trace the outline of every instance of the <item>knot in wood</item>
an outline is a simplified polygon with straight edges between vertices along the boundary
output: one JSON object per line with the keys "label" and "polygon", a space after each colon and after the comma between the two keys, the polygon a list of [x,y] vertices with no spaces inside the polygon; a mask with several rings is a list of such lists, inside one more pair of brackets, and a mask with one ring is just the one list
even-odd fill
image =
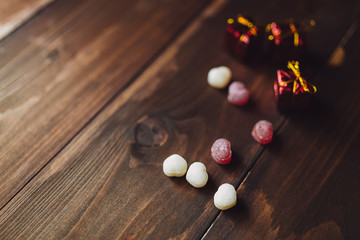
{"label": "knot in wood", "polygon": [[166,141],[168,137],[168,133],[167,129],[166,124],[162,119],[158,117],[144,116],[144,117],[139,120],[138,119],[137,125],[135,129],[135,140],[137,145],[148,147],[155,147],[162,146]]}

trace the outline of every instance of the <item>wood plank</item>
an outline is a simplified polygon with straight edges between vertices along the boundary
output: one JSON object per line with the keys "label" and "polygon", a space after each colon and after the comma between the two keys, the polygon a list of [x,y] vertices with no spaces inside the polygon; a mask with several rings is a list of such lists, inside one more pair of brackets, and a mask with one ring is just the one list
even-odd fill
{"label": "wood plank", "polygon": [[[235,14],[245,4],[233,1],[222,10],[224,1],[215,1],[147,70],[120,95],[82,131],[35,177],[0,211],[0,233],[6,240],[15,237],[32,239],[53,238],[83,239],[88,238],[113,239],[133,238],[148,239],[200,239],[219,212],[213,205],[212,198],[217,186],[224,182],[229,182],[236,185],[241,182],[250,164],[257,160],[264,148],[258,145],[252,140],[250,133],[254,123],[260,119],[269,119],[278,129],[284,118],[276,112],[272,90],[273,68],[252,69],[233,60],[221,49],[222,35],[226,18]],[[237,108],[227,103],[225,92],[212,89],[206,84],[206,75],[209,68],[218,65],[229,65],[233,70],[234,78],[245,82],[252,93],[252,101],[246,108]],[[202,161],[207,166],[210,177],[210,181],[204,189],[194,189],[183,179],[170,179],[162,174],[162,160],[174,152],[184,155],[189,162]],[[345,31],[344,27],[352,21],[353,15],[349,13],[341,19],[337,26],[314,33],[314,45],[329,55]],[[228,166],[218,166],[210,157],[209,149],[213,141],[220,137],[227,137],[233,144],[234,162]],[[270,3],[259,10],[257,2],[248,2],[245,9],[255,12],[260,11],[259,19],[264,21],[275,13],[280,19],[286,11],[280,11]],[[318,4],[315,13],[325,15],[337,12],[335,8],[329,9]],[[143,145],[156,145],[154,140],[166,136],[159,146],[147,147]],[[330,32],[334,35],[324,44],[321,38]],[[136,129],[146,133],[144,138]],[[323,24],[329,24],[325,18]]]}
{"label": "wood plank", "polygon": [[277,135],[275,141],[260,158],[255,168],[238,190],[238,195],[240,202],[237,207],[229,211],[221,213],[204,239],[236,239],[237,235],[244,239],[307,239],[311,240],[348,239],[360,239],[360,233],[358,225],[360,191],[358,187],[360,183],[359,171],[360,123],[359,91],[360,87],[360,71],[358,67],[360,52],[360,36],[359,21],[353,25],[357,32],[344,47],[341,43],[339,47],[344,48],[346,55],[343,65],[338,68],[327,67],[319,78],[321,104],[315,107],[313,114],[289,116]]}
{"label": "wood plank", "polygon": [[[0,222],[0,234],[5,238],[11,238],[16,235],[22,238],[61,238],[66,236],[70,239],[95,237],[103,239],[112,239],[135,235],[145,239],[167,238],[182,234],[184,238],[199,238],[217,212],[210,200],[216,186],[226,179],[230,181],[239,181],[239,174],[243,171],[252,155],[262,148],[253,143],[247,131],[260,114],[250,108],[239,109],[228,104],[223,92],[208,87],[205,78],[209,67],[221,64],[226,64],[233,68],[236,79],[247,75],[249,87],[253,90],[263,81],[264,75],[256,76],[255,71],[239,64],[222,51],[221,47],[216,48],[212,46],[221,46],[222,38],[217,32],[223,32],[225,18],[231,6],[227,7],[226,11],[216,14],[223,5],[223,1],[215,1],[163,55],[83,131],[37,176],[1,211]],[[164,158],[174,152],[184,155],[190,162],[201,160],[207,164],[211,180],[207,187],[200,190],[194,189],[182,179],[170,179],[163,175],[161,166]],[[247,142],[234,142],[235,155],[241,156],[230,166],[221,168],[209,158],[209,147],[216,138],[222,136],[234,139],[242,135],[248,135]],[[143,146],[148,139],[134,141],[137,122],[148,115],[159,127],[165,124],[168,137],[163,146],[150,148]],[[271,93],[263,94],[262,88],[253,97],[254,102],[264,103],[254,107],[273,121],[277,115]],[[221,126],[226,122],[232,125],[241,124],[243,128],[218,130],[211,126]],[[172,212],[168,210],[174,204],[180,206]],[[211,41],[203,41],[211,36],[218,36]],[[222,114],[215,113],[213,108],[221,110]],[[23,216],[19,220],[16,216]]]}
{"label": "wood plank", "polygon": [[19,27],[30,18],[50,3],[55,0],[12,0],[10,1],[1,1],[0,4],[0,42],[4,38],[9,34]]}
{"label": "wood plank", "polygon": [[0,43],[1,56],[0,61],[0,167],[0,203],[1,207],[33,177],[105,104],[138,74],[187,23],[199,11],[207,4],[207,0],[197,1],[175,1],[170,4],[166,1],[101,1],[64,0],[55,3],[19,31]]}

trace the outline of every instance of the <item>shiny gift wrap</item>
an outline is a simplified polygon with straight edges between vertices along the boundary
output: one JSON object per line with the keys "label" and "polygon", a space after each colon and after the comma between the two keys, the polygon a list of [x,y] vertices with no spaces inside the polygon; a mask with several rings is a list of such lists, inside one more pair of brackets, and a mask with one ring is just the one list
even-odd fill
{"label": "shiny gift wrap", "polygon": [[240,15],[236,18],[230,18],[227,20],[227,24],[225,36],[225,48],[228,52],[239,60],[242,61],[251,59],[256,53],[259,49],[260,42],[259,37],[259,32],[253,21],[249,18]]}
{"label": "shiny gift wrap", "polygon": [[265,29],[265,44],[264,48],[265,54],[269,59],[273,60],[276,64],[282,63],[290,59],[301,59],[304,54],[306,49],[305,33],[305,27],[300,26],[300,24],[292,21],[286,22],[273,22],[267,25]]}
{"label": "shiny gift wrap", "polygon": [[289,61],[287,67],[288,68],[286,71],[282,70],[277,70],[277,78],[274,83],[274,91],[278,109],[283,112],[303,110],[310,104],[313,94],[315,94],[317,90],[315,86],[305,80],[301,75],[298,61]]}

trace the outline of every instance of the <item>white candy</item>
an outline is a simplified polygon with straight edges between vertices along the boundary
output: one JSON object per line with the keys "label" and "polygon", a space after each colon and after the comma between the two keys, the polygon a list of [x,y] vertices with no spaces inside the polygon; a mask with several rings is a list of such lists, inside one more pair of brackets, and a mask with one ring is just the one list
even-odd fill
{"label": "white candy", "polygon": [[213,68],[208,72],[208,76],[207,80],[209,85],[215,88],[221,89],[226,87],[229,83],[231,79],[232,75],[231,71],[228,67],[224,66],[220,66],[220,67]]}
{"label": "white candy", "polygon": [[188,170],[186,175],[186,179],[193,187],[200,188],[206,185],[206,184],[208,180],[208,175],[206,171],[206,168],[204,164],[200,162],[195,162],[191,164]]}
{"label": "white candy", "polygon": [[180,177],[184,175],[185,175],[187,168],[187,163],[185,159],[177,154],[173,154],[164,160],[163,165],[163,171],[165,174],[166,175],[170,177]]}
{"label": "white candy", "polygon": [[226,210],[236,205],[237,197],[235,189],[231,184],[227,183],[225,183],[220,186],[214,196],[214,203],[217,208],[221,210]]}

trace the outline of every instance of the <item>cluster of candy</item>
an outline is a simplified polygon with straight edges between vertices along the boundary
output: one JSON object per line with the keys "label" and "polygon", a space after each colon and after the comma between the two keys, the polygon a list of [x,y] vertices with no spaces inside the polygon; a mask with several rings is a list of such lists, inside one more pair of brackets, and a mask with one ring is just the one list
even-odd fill
{"label": "cluster of candy", "polygon": [[[164,160],[163,165],[163,171],[166,176],[173,177],[183,177],[186,173],[186,179],[193,187],[198,188],[204,187],[207,183],[208,179],[208,174],[206,170],[206,166],[200,162],[194,162],[187,168],[188,165],[186,160],[178,154],[173,154]],[[228,183],[223,183],[218,189],[214,196],[214,205],[221,210],[226,210],[236,205],[237,198],[235,187]],[[214,142],[211,148],[211,155],[214,161],[222,165],[228,164],[232,158],[231,144],[226,138],[220,138]],[[256,141],[265,144],[270,142],[272,138],[272,124],[266,121],[260,121],[255,126],[252,133]]]}
{"label": "cluster of candy", "polygon": [[[188,169],[187,166],[187,161],[177,153],[167,157],[163,163],[163,172],[170,177],[183,177],[186,173],[186,179],[193,187],[200,188],[205,186],[208,180],[208,176],[205,165],[200,162],[193,162]],[[223,183],[218,189],[214,196],[214,205],[221,210],[226,210],[236,205],[237,198],[235,187],[228,183]],[[220,138],[215,141],[212,146],[210,152],[214,161],[221,165],[228,164],[232,158],[231,144],[226,138]],[[212,87],[220,89],[227,87],[231,80],[232,74],[230,69],[224,65],[210,70],[208,74],[208,82]],[[234,81],[230,84],[228,92],[228,101],[233,104],[241,106],[247,103],[250,96],[250,93],[243,83]],[[265,120],[261,120],[255,124],[251,134],[256,141],[261,144],[267,144],[272,141],[273,133],[273,128],[271,123]]]}
{"label": "cluster of candy", "polygon": [[[269,24],[261,31],[259,27],[255,26],[252,20],[243,16],[239,16],[235,19],[229,18],[226,31],[225,44],[226,49],[233,55],[241,60],[245,60],[252,56],[256,56],[256,52],[263,54],[261,55],[272,56],[275,61],[289,59],[289,56],[299,58],[303,52],[305,44],[305,39],[300,34],[303,28],[298,24],[291,21],[284,23],[273,22]],[[309,103],[309,94],[316,93],[316,87],[308,82],[301,76],[298,61],[289,61],[287,66],[288,70],[278,70],[274,86],[275,97],[279,110],[283,111],[303,108]],[[204,187],[207,183],[208,179],[208,174],[206,170],[206,166],[200,162],[193,162],[188,169],[187,161],[177,153],[167,157],[163,163],[163,172],[170,177],[183,177],[186,173],[186,179],[193,187],[198,188]],[[234,81],[230,84],[232,77],[231,70],[225,66],[212,68],[208,73],[207,80],[209,85],[218,89],[225,89],[228,85],[228,94],[227,98],[228,102],[240,106],[246,105],[250,97],[250,92],[242,82]],[[236,205],[237,200],[236,191],[233,185],[224,182],[218,189],[214,196],[214,205],[221,210],[226,210]],[[214,161],[221,165],[228,164],[232,158],[231,144],[226,138],[220,138],[215,141],[211,148],[211,155]],[[273,135],[273,127],[271,122],[264,120],[260,120],[254,126],[251,134],[255,141],[261,144],[268,144],[272,141]],[[266,39],[265,45],[261,43]],[[315,25],[312,21],[310,25]]]}
{"label": "cluster of candy", "polygon": [[[163,165],[163,171],[166,176],[173,177],[183,177],[186,173],[186,179],[192,186],[196,188],[200,188],[205,186],[208,180],[208,174],[206,168],[204,164],[200,162],[193,162],[188,169],[187,166],[187,162],[184,158],[177,154],[173,154],[164,160]],[[237,198],[235,189],[232,185],[228,183],[223,183],[218,189],[214,196],[214,204],[217,208],[221,210],[225,210],[230,208],[236,205]],[[232,154],[231,149],[231,143],[226,139],[222,138],[215,141],[211,148],[211,156],[217,163],[222,164],[226,164],[230,162]]]}
{"label": "cluster of candy", "polygon": [[[209,85],[215,88],[220,89],[227,87],[231,80],[232,75],[231,71],[228,67],[224,66],[220,66],[220,67],[213,68],[208,72],[208,76],[207,80]],[[248,102],[250,95],[249,91],[245,86],[244,84],[238,81],[233,81],[230,85],[228,89],[228,96],[227,98],[230,103],[241,106],[246,104]]]}
{"label": "cluster of candy", "polygon": [[[220,67],[213,68],[209,71],[207,80],[210,86],[220,89],[229,86],[228,91],[228,96],[227,98],[230,103],[241,106],[246,104],[249,100],[250,94],[249,90],[245,86],[244,84],[238,81],[235,81],[230,84],[232,74],[230,69],[224,65]],[[262,120],[256,123],[252,131],[252,136],[258,143],[263,144],[267,144],[271,142],[273,134],[273,128],[271,122],[264,120]],[[226,144],[223,140],[218,142],[225,146]],[[225,160],[219,160],[218,162],[220,163]],[[214,152],[219,152],[218,150]],[[214,160],[216,158],[213,156]]]}
{"label": "cluster of candy", "polygon": [[189,170],[187,167],[187,162],[184,158],[177,154],[174,154],[165,159],[163,163],[163,171],[167,176],[172,177],[181,177],[185,175],[186,172],[186,180],[193,186],[197,188],[201,188],[201,187],[205,186],[208,180],[208,175],[206,171],[206,168],[204,164],[200,162],[195,162],[190,165]]}

